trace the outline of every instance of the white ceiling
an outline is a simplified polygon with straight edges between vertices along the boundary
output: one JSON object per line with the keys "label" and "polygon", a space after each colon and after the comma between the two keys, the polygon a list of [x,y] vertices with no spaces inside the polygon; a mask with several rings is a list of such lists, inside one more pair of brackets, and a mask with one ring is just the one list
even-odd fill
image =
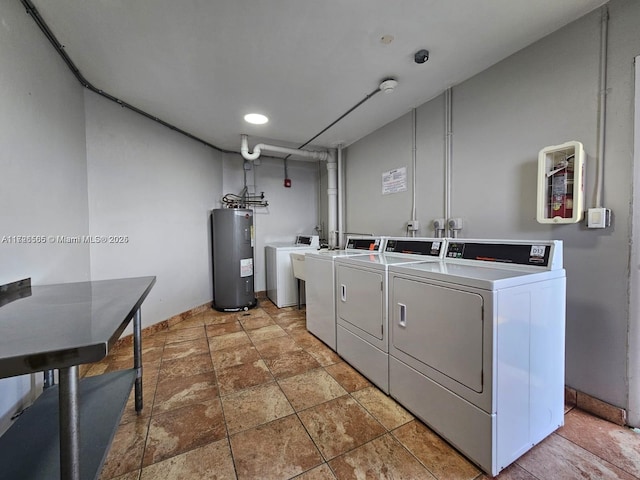
{"label": "white ceiling", "polygon": [[[86,79],[98,88],[223,149],[239,151],[241,133],[250,134],[250,148],[258,141],[297,146],[307,141],[368,95],[387,77],[394,77],[400,83],[392,94],[377,94],[314,141],[312,145],[330,147],[350,144],[477,73],[606,2],[600,0],[162,0],[32,0],[37,9]],[[250,126],[243,121],[244,114],[255,111],[268,115],[272,121],[262,126]],[[420,65],[414,62],[414,52],[423,48],[430,50],[430,61]],[[380,41],[385,34],[395,37],[389,45]]]}

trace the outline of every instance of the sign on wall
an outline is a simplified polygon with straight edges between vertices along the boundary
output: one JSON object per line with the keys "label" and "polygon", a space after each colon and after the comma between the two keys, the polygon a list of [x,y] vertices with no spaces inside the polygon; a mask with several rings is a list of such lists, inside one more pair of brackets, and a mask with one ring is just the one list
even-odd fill
{"label": "sign on wall", "polygon": [[382,194],[384,195],[407,191],[407,172],[406,167],[402,167],[382,173]]}

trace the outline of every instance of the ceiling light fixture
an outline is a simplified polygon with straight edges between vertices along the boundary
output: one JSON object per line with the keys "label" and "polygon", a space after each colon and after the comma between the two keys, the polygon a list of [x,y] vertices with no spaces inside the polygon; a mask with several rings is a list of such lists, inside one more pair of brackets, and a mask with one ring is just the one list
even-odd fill
{"label": "ceiling light fixture", "polygon": [[260,125],[267,123],[269,120],[267,116],[257,113],[249,113],[244,116],[244,120],[249,123],[253,124]]}

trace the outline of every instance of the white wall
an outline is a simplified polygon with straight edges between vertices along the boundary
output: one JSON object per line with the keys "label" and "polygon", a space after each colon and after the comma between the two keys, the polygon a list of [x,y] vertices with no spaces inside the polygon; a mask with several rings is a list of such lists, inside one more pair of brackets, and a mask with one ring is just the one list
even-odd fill
{"label": "white wall", "polygon": [[[292,182],[290,189],[284,186],[284,169],[282,160],[262,156],[257,164],[247,174],[247,181],[250,191],[263,192],[269,204],[266,208],[254,208],[255,247],[254,252],[255,261],[254,286],[256,292],[266,291],[265,261],[264,248],[267,244],[275,242],[294,241],[297,234],[316,234],[314,229],[318,223],[318,166],[316,162],[288,160],[288,175]],[[244,187],[243,166],[242,156],[230,154],[224,156],[224,194],[230,193],[239,194]],[[321,164],[326,170],[326,163]]]}
{"label": "white wall", "polygon": [[[627,333],[629,325],[629,284],[630,202],[632,197],[633,147],[633,58],[640,53],[640,1],[614,0],[610,5],[608,84],[609,89],[606,139],[605,204],[615,212],[612,227],[605,230],[588,230],[582,225],[540,225],[536,221],[536,162],[539,149],[573,139],[583,142],[588,158],[586,177],[586,207],[592,206],[596,148],[600,11],[592,13],[453,88],[453,175],[451,216],[464,218],[463,237],[563,239],[567,277],[566,384],[617,406],[627,408]],[[347,231],[372,231],[379,234],[402,234],[410,212],[410,192],[381,196],[381,172],[410,164],[411,117],[409,113],[347,148]],[[418,108],[418,209],[422,235],[431,235],[430,220],[444,215],[443,188],[444,117],[442,95]]]}
{"label": "white wall", "polygon": [[222,154],[119,106],[87,90],[85,94],[90,235],[122,235],[128,238],[127,243],[93,245],[91,251],[92,280],[111,278],[155,275],[158,279],[142,308],[143,326],[151,325],[194,307],[211,301],[212,293],[209,212],[222,195]]}
{"label": "white wall", "polygon": [[[84,235],[88,230],[87,186],[83,97],[81,88],[19,2],[2,2],[0,16],[0,237],[22,235],[67,236]],[[0,243],[0,285],[31,276],[33,285],[89,280],[89,245],[52,243],[49,239],[45,245]],[[41,384],[42,375],[18,377],[0,380],[0,433],[8,426],[8,418],[21,406],[25,396],[37,384]]]}

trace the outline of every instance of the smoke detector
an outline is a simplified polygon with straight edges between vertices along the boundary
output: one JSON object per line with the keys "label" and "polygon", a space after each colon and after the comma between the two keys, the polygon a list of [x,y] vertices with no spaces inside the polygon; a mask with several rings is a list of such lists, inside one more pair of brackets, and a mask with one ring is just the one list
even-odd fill
{"label": "smoke detector", "polygon": [[380,83],[379,88],[382,92],[387,93],[391,93],[395,88],[398,84],[398,81],[392,78],[389,78],[384,80]]}

